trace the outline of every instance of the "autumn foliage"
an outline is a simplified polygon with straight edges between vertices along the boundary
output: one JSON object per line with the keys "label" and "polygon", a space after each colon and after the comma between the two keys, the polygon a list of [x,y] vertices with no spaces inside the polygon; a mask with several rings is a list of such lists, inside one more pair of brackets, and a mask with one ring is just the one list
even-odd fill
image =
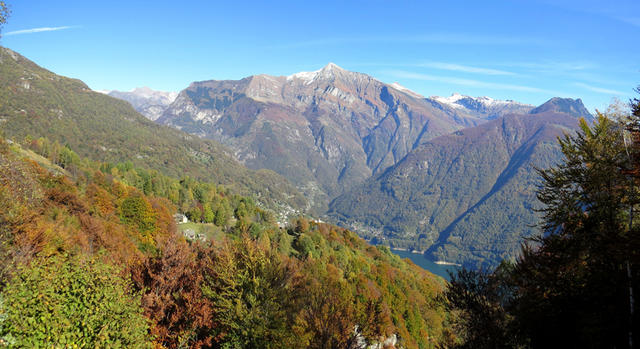
{"label": "autumn foliage", "polygon": [[[98,332],[82,335],[82,322],[56,329],[56,339],[47,336],[37,339],[34,345],[65,345],[68,336],[81,336],[86,343],[124,343],[129,340],[140,340],[140,330],[145,333],[144,343],[160,348],[345,348],[374,343],[396,344],[409,348],[428,348],[447,339],[445,307],[438,298],[443,285],[441,280],[392,254],[387,248],[370,246],[351,231],[299,217],[289,228],[276,226],[273,214],[258,207],[252,199],[235,195],[226,188],[188,178],[179,180],[124,164],[95,163],[79,157],[68,148],[41,140],[29,144],[40,156],[0,140],[0,272],[0,290],[8,317],[0,313],[0,343],[26,343],[29,323],[18,332],[11,332],[21,318],[16,309],[30,307],[20,295],[19,280],[33,280],[31,291],[37,299],[43,281],[36,276],[46,267],[49,276],[73,288],[80,301],[97,287],[108,287],[114,306],[145,317],[145,323],[131,322],[102,338]],[[217,227],[223,233],[218,240],[192,241],[178,234],[173,216],[177,212],[183,212],[194,221]],[[87,268],[92,284],[72,283],[65,271],[79,272]],[[68,322],[66,312],[49,312],[50,321]],[[75,301],[51,290],[62,308]],[[32,308],[36,317],[44,314],[45,308]],[[133,337],[119,338],[120,333],[130,333]],[[97,270],[85,263],[99,263]]]}

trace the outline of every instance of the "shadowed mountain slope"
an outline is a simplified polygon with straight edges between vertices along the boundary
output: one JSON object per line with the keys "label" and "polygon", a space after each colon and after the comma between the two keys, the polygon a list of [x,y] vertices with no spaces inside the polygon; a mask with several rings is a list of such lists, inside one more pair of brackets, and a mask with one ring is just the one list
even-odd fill
{"label": "shadowed mountain slope", "polygon": [[561,160],[556,138],[566,132],[572,132],[577,126],[577,115],[549,111],[535,114],[511,114],[478,126],[433,139],[415,149],[396,165],[379,175],[372,178],[358,188],[335,199],[331,204],[329,214],[335,219],[362,232],[365,237],[397,247],[427,250],[429,255],[437,259],[477,266],[484,264],[490,265],[516,254],[523,236],[531,235],[537,231],[533,226],[539,221],[534,209],[538,204],[535,195],[537,179],[535,167],[545,168]]}

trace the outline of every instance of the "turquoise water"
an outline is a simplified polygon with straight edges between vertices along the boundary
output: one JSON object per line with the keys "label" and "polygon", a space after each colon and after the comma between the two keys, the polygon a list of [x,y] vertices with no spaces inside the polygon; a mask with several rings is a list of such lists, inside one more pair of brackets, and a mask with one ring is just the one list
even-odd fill
{"label": "turquoise water", "polygon": [[406,251],[396,250],[392,250],[393,253],[403,258],[409,258],[412,262],[426,270],[427,270],[434,274],[441,276],[447,280],[449,279],[448,271],[456,272],[460,267],[453,265],[442,265],[434,263],[433,261],[427,258],[422,254],[417,254]]}

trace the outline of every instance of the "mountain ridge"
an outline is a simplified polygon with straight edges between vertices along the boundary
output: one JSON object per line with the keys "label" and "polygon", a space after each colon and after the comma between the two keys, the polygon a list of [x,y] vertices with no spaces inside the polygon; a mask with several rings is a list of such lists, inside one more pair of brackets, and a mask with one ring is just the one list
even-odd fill
{"label": "mountain ridge", "polygon": [[[483,111],[474,111],[472,106],[455,109],[424,97],[397,84],[386,84],[366,74],[351,72],[330,63],[319,70],[292,74],[288,76],[253,75],[239,80],[208,80],[191,83],[187,89],[183,90],[157,121],[199,136],[216,140],[234,149],[236,159],[252,169],[266,168],[276,171],[290,180],[315,203],[316,213],[323,213],[331,199],[401,160],[405,155],[420,144],[432,138],[485,122],[493,115]],[[495,111],[494,115],[502,115],[505,111]],[[533,106],[517,107],[529,110]]]}
{"label": "mountain ridge", "polygon": [[[555,136],[574,127],[573,121],[586,111],[580,100],[555,98],[537,108],[512,101],[498,101],[485,97],[454,96],[425,98],[397,84],[387,85],[365,74],[349,72],[331,63],[320,70],[279,77],[257,75],[238,80],[195,82],[181,92],[158,121],[194,135],[155,125],[132,110],[129,104],[90,91],[85,84],[44,71],[25,59],[20,70],[8,70],[2,83],[19,92],[0,112],[12,117],[5,132],[12,136],[26,137],[25,129],[33,136],[50,135],[49,129],[57,131],[51,139],[67,143],[83,155],[113,161],[131,160],[136,164],[164,170],[182,168],[200,178],[214,175],[246,192],[250,187],[262,200],[291,201],[288,210],[295,213],[295,207],[308,209],[316,217],[327,211],[333,219],[359,231],[368,238],[397,247],[425,248],[431,257],[478,266],[514,254],[514,224],[532,221],[533,176],[523,169],[527,163],[545,164],[556,158]],[[24,96],[43,89],[65,102],[58,108],[49,108],[46,100],[35,99],[22,118],[16,100],[26,106]],[[481,252],[477,246],[488,246],[485,237],[468,234],[475,226],[489,227],[495,234],[491,244],[502,247]],[[304,193],[308,201],[296,195],[298,191],[264,169],[278,171]],[[3,50],[4,69],[18,55]],[[486,209],[505,204],[504,219]],[[228,155],[259,171],[246,173]],[[157,156],[178,148],[185,156]],[[212,138],[226,144],[226,148],[194,136]],[[103,123],[93,124],[89,115],[101,115]],[[372,208],[362,217],[362,210],[373,204],[384,206]],[[359,202],[360,208],[345,198],[350,195]],[[49,80],[59,85],[41,85],[41,80]],[[358,188],[378,184],[358,194]],[[438,170],[425,178],[423,171]],[[138,137],[152,142],[135,142]],[[493,106],[510,108],[494,111]],[[514,196],[516,204],[509,206]],[[464,241],[476,241],[473,246]]]}
{"label": "mountain ridge", "polygon": [[531,110],[529,114],[537,114],[545,112],[553,112],[564,113],[575,116],[580,117],[585,117],[589,119],[593,119],[593,115],[585,108],[580,98],[577,99],[567,98],[554,97],[549,100],[543,104]]}

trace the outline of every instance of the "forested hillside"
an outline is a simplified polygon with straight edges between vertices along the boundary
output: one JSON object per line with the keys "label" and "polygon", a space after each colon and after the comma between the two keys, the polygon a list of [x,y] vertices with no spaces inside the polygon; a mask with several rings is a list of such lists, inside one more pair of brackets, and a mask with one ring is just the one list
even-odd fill
{"label": "forested hillside", "polygon": [[160,126],[140,115],[126,102],[92,91],[82,81],[59,76],[42,68],[10,49],[0,47],[0,125],[6,137],[23,143],[42,137],[74,149],[80,155],[101,161],[122,162],[129,161],[138,166],[159,171],[170,176],[189,176],[231,187],[238,193],[252,196],[269,207],[279,210],[303,209],[307,206],[304,197],[282,177],[269,170],[252,171],[245,168],[232,158],[224,147],[212,141],[206,141],[171,128]]}
{"label": "forested hillside", "polygon": [[[0,342],[11,347],[65,346],[72,343],[92,347],[190,347],[279,348],[283,347],[344,348],[357,343],[383,342],[409,348],[429,348],[453,340],[445,325],[449,319],[440,296],[445,281],[390,253],[388,248],[369,245],[350,231],[300,218],[287,228],[279,228],[265,211],[254,205],[250,199],[234,196],[214,185],[185,178],[179,180],[124,164],[97,162],[82,158],[66,147],[47,154],[43,151],[46,139],[31,143],[32,149],[47,157],[0,140],[0,224],[2,280],[0,291]],[[195,219],[198,209],[228,200],[228,218],[220,222],[216,211],[212,221],[225,233],[220,239],[212,241],[190,241],[177,234],[173,214],[180,205]]]}

